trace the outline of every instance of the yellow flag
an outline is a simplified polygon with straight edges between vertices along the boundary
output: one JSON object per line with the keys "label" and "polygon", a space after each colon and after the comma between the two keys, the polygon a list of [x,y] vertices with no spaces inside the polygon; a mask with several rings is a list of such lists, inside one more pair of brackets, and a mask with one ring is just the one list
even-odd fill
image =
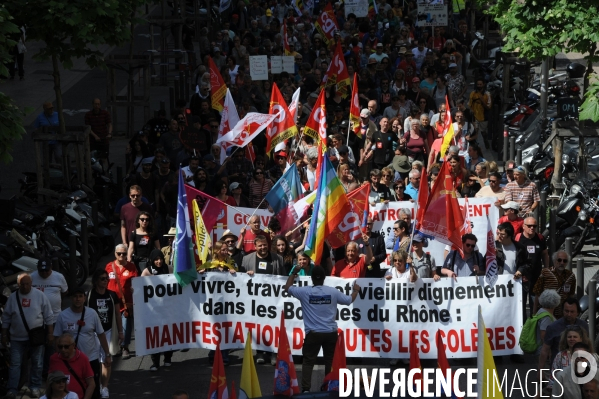
{"label": "yellow flag", "polygon": [[492,398],[499,399],[503,399],[504,397],[499,384],[500,378],[495,365],[492,352],[486,331],[486,329],[482,315],[480,304],[478,307],[478,337],[477,346],[478,392],[478,399],[488,399]]}
{"label": "yellow flag", "polygon": [[196,200],[193,200],[194,223],[195,225],[195,235],[199,258],[202,264],[205,264],[208,258],[209,252],[211,245],[211,241]]}
{"label": "yellow flag", "polygon": [[257,398],[262,396],[252,353],[251,342],[251,334],[249,331],[248,333],[244,353],[241,375],[239,399],[246,399]]}
{"label": "yellow flag", "polygon": [[440,156],[441,158],[445,157],[447,151],[454,137],[454,132],[453,123],[450,123],[449,127],[447,132],[443,138],[443,140],[440,152]]}

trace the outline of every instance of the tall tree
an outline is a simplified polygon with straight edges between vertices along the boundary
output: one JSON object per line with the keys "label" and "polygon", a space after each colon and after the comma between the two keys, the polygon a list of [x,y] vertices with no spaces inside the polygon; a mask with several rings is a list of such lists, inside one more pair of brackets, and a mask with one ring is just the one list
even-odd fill
{"label": "tall tree", "polygon": [[[11,153],[14,141],[21,139],[26,132],[23,126],[23,116],[26,114],[15,105],[10,97],[0,92],[0,162],[9,163],[13,159]],[[17,44],[11,37],[16,34],[18,37],[19,31],[18,26],[12,22],[13,19],[5,7],[0,7],[0,76],[8,76],[9,72],[6,66],[9,62],[13,62],[13,57],[8,53]]]}
{"label": "tall tree", "polygon": [[[597,44],[599,40],[599,8],[596,3],[585,0],[499,0],[487,10],[500,25],[505,37],[505,44],[504,49],[508,51],[518,51],[521,56],[531,59],[538,59],[556,55],[561,52],[576,52],[584,54],[587,62],[587,70],[584,81],[586,100],[580,118],[599,119],[599,106],[588,107],[589,98],[597,96],[597,90],[589,90],[589,77],[592,71],[592,64],[599,60],[597,52]],[[489,3],[485,0],[478,0],[481,5]],[[591,112],[595,112],[594,118],[589,118]],[[584,113],[585,105],[589,111]],[[593,100],[597,105],[597,98]]]}
{"label": "tall tree", "polygon": [[74,59],[84,58],[90,68],[100,67],[104,65],[103,53],[97,49],[100,45],[120,46],[130,39],[129,23],[131,15],[131,6],[129,1],[115,0],[30,0],[26,3],[20,0],[5,0],[5,5],[16,19],[27,22],[29,40],[41,41],[47,44],[33,57],[38,60],[52,60],[55,93],[60,124],[60,134],[65,132],[60,74],[60,65],[66,69],[72,68]]}

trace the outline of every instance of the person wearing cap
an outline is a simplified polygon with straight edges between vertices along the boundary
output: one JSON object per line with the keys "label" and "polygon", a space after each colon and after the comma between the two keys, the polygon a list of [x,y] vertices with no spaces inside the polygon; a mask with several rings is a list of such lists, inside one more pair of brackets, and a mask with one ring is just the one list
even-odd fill
{"label": "person wearing cap", "polygon": [[235,264],[240,265],[242,264],[243,252],[236,247],[236,245],[239,239],[237,235],[233,234],[230,230],[226,230],[221,237],[219,241],[223,242],[228,248],[229,255],[235,262]]}
{"label": "person wearing cap", "polygon": [[345,256],[336,262],[331,272],[331,276],[343,278],[364,278],[367,270],[367,266],[371,263],[373,256],[372,248],[370,246],[368,234],[361,232],[363,243],[363,247],[366,247],[365,254],[360,254],[360,248],[356,241],[349,241],[345,246]]}
{"label": "person wearing cap", "polygon": [[511,223],[513,227],[516,235],[522,233],[523,229],[523,225],[524,219],[518,215],[520,210],[520,206],[517,202],[513,201],[506,201],[501,207],[504,211],[505,215],[499,218],[498,223],[499,224],[507,222]]}
{"label": "person wearing cap", "polygon": [[438,272],[435,260],[431,255],[430,252],[424,252],[423,248],[428,244],[426,238],[421,234],[414,234],[412,241],[412,253],[410,254],[411,262],[411,268],[413,268],[419,278],[434,278],[435,282],[439,280],[441,276]]}
{"label": "person wearing cap", "polygon": [[[6,397],[14,399],[18,391],[21,374],[21,365],[25,358],[25,353],[29,351],[32,366],[30,377],[29,388],[33,397],[40,397],[39,392],[42,382],[42,376],[44,345],[31,346],[29,339],[29,330],[46,326],[48,336],[47,343],[53,344],[54,314],[51,304],[47,296],[41,291],[37,289],[32,289],[32,280],[29,273],[20,273],[17,278],[18,290],[12,293],[5,304],[2,316],[2,324],[1,341],[6,349],[10,342],[10,364],[8,375],[7,389],[8,393]],[[25,326],[24,320],[25,318],[28,330]]]}
{"label": "person wearing cap", "polygon": [[59,337],[64,333],[68,333],[72,335],[75,341],[76,348],[82,351],[88,358],[92,369],[94,373],[94,381],[96,386],[94,390],[94,397],[100,397],[100,377],[101,373],[100,358],[100,346],[104,353],[104,364],[108,367],[110,367],[112,360],[105,331],[97,312],[92,308],[85,306],[86,298],[86,293],[82,287],[76,287],[71,294],[71,306],[60,313],[57,319],[53,333],[54,337]]}
{"label": "person wearing cap", "polygon": [[[82,351],[78,349],[72,334],[68,333],[63,333],[56,341],[58,351],[50,358],[50,373],[47,380],[50,381],[50,376],[63,374],[62,375],[67,377],[67,389],[71,392],[76,394],[79,399],[91,399],[97,390],[96,383],[94,379],[94,372],[91,366],[88,358]],[[49,393],[47,388],[46,394]]]}
{"label": "person wearing cap", "polygon": [[173,271],[173,260],[174,250],[173,246],[174,240],[176,236],[176,227],[171,227],[168,232],[164,236],[168,241],[166,245],[161,248],[165,260],[169,268],[169,272],[172,273]]}
{"label": "person wearing cap", "polygon": [[232,201],[236,207],[249,207],[249,201],[245,195],[243,195],[243,186],[238,182],[234,182],[229,185],[229,189],[230,197]]}
{"label": "person wearing cap", "polygon": [[[50,259],[42,258],[38,260],[37,271],[31,273],[32,287],[42,291],[48,298],[52,307],[55,321],[61,310],[62,297],[68,292],[68,285],[65,278],[60,272],[52,270],[52,264]],[[54,345],[46,345],[44,359],[43,374],[47,374],[50,356],[54,353]]]}
{"label": "person wearing cap", "polygon": [[369,60],[374,58],[379,65],[384,58],[390,58],[387,54],[383,52],[384,48],[383,43],[380,42],[376,44],[375,49],[375,53],[371,54],[369,58]]}
{"label": "person wearing cap", "polygon": [[[288,278],[284,290],[290,295],[298,299],[302,305],[305,336],[302,351],[303,358],[301,388],[303,392],[309,392],[312,385],[312,371],[320,350],[323,350],[325,370],[331,369],[338,336],[336,317],[339,304],[344,305],[349,305],[355,301],[361,287],[354,282],[351,296],[343,294],[335,288],[324,285],[326,273],[322,266],[315,266],[311,273],[312,286],[297,287],[293,285],[298,273],[291,274]],[[328,299],[316,301],[312,298],[323,298]]]}
{"label": "person wearing cap", "polygon": [[515,181],[514,173],[514,169],[516,166],[516,162],[513,160],[507,160],[504,166],[504,174],[502,175],[501,186],[504,187],[509,183]]}
{"label": "person wearing cap", "polygon": [[274,156],[275,164],[268,170],[268,174],[274,185],[281,177],[285,171],[287,167],[287,159],[288,153],[285,151],[277,151]]}
{"label": "person wearing cap", "polygon": [[69,378],[61,371],[56,371],[48,375],[45,394],[39,399],[79,399],[79,396],[74,392],[70,392],[67,388],[67,383]]}
{"label": "person wearing cap", "polygon": [[459,99],[463,99],[466,91],[467,87],[466,81],[463,75],[458,72],[458,68],[457,63],[453,62],[449,64],[449,75],[446,76],[448,81],[448,88],[454,101],[456,101]]}
{"label": "person wearing cap", "polygon": [[514,201],[520,205],[520,211],[525,215],[533,212],[538,207],[540,200],[540,195],[537,187],[535,183],[528,179],[525,168],[521,166],[517,166],[513,169],[514,177],[514,181],[510,182],[504,187],[505,195],[505,202]]}

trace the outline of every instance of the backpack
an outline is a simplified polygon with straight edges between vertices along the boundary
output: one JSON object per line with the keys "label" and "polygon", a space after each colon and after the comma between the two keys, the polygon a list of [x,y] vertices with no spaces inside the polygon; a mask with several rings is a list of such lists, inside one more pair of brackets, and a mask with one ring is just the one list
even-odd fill
{"label": "backpack", "polygon": [[543,318],[548,316],[552,317],[549,312],[545,311],[545,312],[535,315],[529,318],[525,323],[523,327],[520,335],[519,344],[523,352],[530,354],[534,354],[537,350],[541,343],[537,343],[537,334],[536,336],[537,326],[538,322]]}

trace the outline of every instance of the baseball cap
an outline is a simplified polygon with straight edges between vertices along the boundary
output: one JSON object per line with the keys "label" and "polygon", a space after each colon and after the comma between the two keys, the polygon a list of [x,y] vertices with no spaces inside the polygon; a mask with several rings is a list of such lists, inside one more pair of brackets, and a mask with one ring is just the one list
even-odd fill
{"label": "baseball cap", "polygon": [[241,184],[237,182],[234,182],[229,185],[229,190],[232,191],[242,186],[241,185]]}
{"label": "baseball cap", "polygon": [[51,372],[53,373],[48,374],[47,379],[48,384],[59,382],[64,380],[65,382],[69,379],[68,378],[62,371],[59,370],[55,371]]}
{"label": "baseball cap", "polygon": [[216,162],[215,161],[215,157],[211,154],[207,154],[203,157],[204,161]]}
{"label": "baseball cap", "polygon": [[50,261],[44,258],[42,258],[38,260],[37,267],[38,271],[47,271],[52,269],[52,266]]}
{"label": "baseball cap", "polygon": [[339,154],[348,154],[349,152],[349,150],[347,146],[345,145],[343,145],[339,147],[337,151],[338,151]]}
{"label": "baseball cap", "polygon": [[371,114],[369,110],[365,108],[361,110],[360,115],[362,117],[370,117]]}
{"label": "baseball cap", "polygon": [[272,16],[272,11],[269,9],[267,9],[265,13],[266,15],[267,16]]}
{"label": "baseball cap", "polygon": [[418,77],[414,77],[412,80],[413,83],[417,83],[421,81]]}
{"label": "baseball cap", "polygon": [[513,209],[518,211],[520,209],[520,205],[516,202],[514,201],[510,201],[500,206],[505,210],[509,209]]}
{"label": "baseball cap", "polygon": [[424,242],[425,240],[424,236],[420,234],[416,234],[415,236],[414,234],[413,241],[416,242]]}
{"label": "baseball cap", "polygon": [[276,156],[283,157],[287,157],[288,154],[284,151],[281,151],[277,153]]}
{"label": "baseball cap", "polygon": [[317,99],[319,95],[318,93],[314,92],[310,94],[310,97],[313,98]]}
{"label": "baseball cap", "polygon": [[383,44],[381,43],[379,43],[375,46],[378,48],[383,48]]}

